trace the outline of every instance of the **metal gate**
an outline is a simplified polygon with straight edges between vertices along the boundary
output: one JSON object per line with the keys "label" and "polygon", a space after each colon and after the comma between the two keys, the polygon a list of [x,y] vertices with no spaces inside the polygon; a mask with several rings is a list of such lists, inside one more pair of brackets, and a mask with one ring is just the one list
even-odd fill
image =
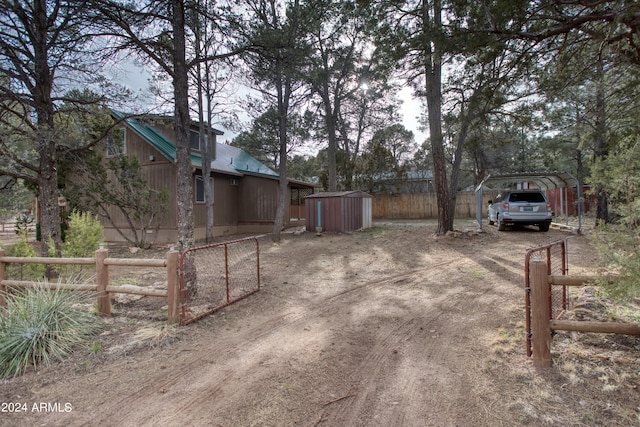
{"label": "metal gate", "polygon": [[246,297],[260,290],[260,273],[259,244],[258,239],[253,237],[192,248],[183,253],[180,259],[180,287],[181,309],[181,324],[186,325],[202,318],[220,309]]}
{"label": "metal gate", "polygon": [[[525,281],[524,285],[525,289],[525,306],[526,328],[526,349],[528,358],[532,355],[532,342],[533,334],[531,328],[531,305],[530,296],[531,292],[530,281],[530,263],[532,259],[538,258],[546,261],[548,269],[548,275],[568,275],[567,240],[553,242],[548,245],[530,249],[526,252],[524,270]],[[562,316],[567,307],[567,286],[553,286],[550,293],[550,300],[551,314],[552,318],[556,319]]]}

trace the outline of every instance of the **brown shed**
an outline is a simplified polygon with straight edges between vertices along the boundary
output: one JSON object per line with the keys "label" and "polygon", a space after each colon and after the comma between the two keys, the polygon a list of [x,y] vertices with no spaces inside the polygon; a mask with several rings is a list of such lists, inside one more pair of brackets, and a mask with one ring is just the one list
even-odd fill
{"label": "brown shed", "polygon": [[315,194],[305,197],[305,207],[306,229],[309,231],[315,231],[318,227],[324,231],[336,231],[341,232],[352,231],[364,228],[369,228],[372,224],[372,196],[362,191],[356,190],[357,191],[325,192]]}

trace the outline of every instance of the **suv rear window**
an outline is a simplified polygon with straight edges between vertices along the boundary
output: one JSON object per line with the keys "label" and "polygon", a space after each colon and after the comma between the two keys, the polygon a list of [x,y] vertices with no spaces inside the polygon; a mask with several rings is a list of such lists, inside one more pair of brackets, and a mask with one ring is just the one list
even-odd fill
{"label": "suv rear window", "polygon": [[542,193],[534,192],[528,192],[524,193],[511,193],[509,200],[511,202],[518,202],[539,203],[544,203],[545,199]]}

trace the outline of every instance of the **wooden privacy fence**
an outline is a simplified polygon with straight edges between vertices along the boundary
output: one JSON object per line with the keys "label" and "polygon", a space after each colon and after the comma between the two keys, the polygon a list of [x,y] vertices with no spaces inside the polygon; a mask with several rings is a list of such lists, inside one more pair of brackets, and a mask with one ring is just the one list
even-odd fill
{"label": "wooden privacy fence", "polygon": [[[435,191],[430,193],[412,193],[390,194],[372,194],[372,218],[398,219],[433,219],[438,217],[436,195]],[[459,192],[456,197],[456,203],[455,216],[458,218],[476,218],[476,196],[475,192]],[[488,191],[483,193],[483,210],[486,210],[487,202],[495,197],[495,192]],[[483,211],[483,217],[487,215]]]}
{"label": "wooden privacy fence", "polygon": [[640,325],[627,323],[622,323],[587,321],[576,321],[553,319],[551,306],[552,294],[552,286],[581,286],[595,279],[594,277],[586,276],[549,275],[547,263],[539,258],[534,258],[529,266],[530,276],[532,325],[533,337],[532,343],[533,351],[533,362],[535,367],[550,367],[552,362],[551,355],[551,332],[559,330],[570,331],[635,335],[640,335]]}
{"label": "wooden privacy fence", "polygon": [[[176,323],[180,321],[180,315],[178,311],[178,265],[179,253],[173,249],[167,252],[165,259],[146,259],[108,258],[108,249],[100,249],[95,252],[95,258],[60,258],[38,257],[13,257],[5,256],[4,250],[0,249],[0,305],[7,304],[4,297],[7,287],[33,288],[46,285],[49,289],[55,289],[79,291],[92,291],[97,293],[97,302],[98,310],[101,315],[111,315],[111,304],[110,293],[120,293],[167,298],[168,304],[168,323]],[[44,284],[31,281],[11,280],[6,279],[6,267],[7,263],[26,264],[65,265],[95,265],[96,277],[96,284],[49,283]],[[157,267],[166,269],[167,277],[167,290],[150,289],[145,287],[130,285],[123,285],[115,286],[109,284],[109,266],[146,267]]]}

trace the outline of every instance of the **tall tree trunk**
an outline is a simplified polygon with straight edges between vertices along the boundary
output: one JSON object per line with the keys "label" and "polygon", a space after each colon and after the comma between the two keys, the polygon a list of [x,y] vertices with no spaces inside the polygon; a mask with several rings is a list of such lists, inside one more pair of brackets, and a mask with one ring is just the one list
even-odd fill
{"label": "tall tree trunk", "polygon": [[188,68],[186,63],[185,42],[185,14],[184,3],[179,0],[174,0],[170,3],[173,9],[172,14],[173,44],[173,61],[174,69],[173,82],[175,109],[175,118],[176,160],[178,173],[177,178],[177,205],[178,247],[180,252],[184,252],[194,245],[193,202],[193,182],[189,135],[190,122],[188,92]]}
{"label": "tall tree trunk", "polygon": [[[441,111],[442,99],[442,55],[437,42],[433,41],[441,30],[442,24],[442,12],[440,0],[433,0],[433,11],[429,7],[429,2],[423,0],[423,33],[428,39],[424,46],[425,84],[430,139],[433,158],[434,179],[435,183],[438,218],[437,234],[442,235],[453,228],[453,217],[449,205],[450,201],[442,129],[442,115]],[[429,17],[432,11],[433,18]]]}
{"label": "tall tree trunk", "polygon": [[287,166],[287,128],[289,104],[291,96],[291,80],[289,76],[277,78],[278,107],[278,135],[280,144],[279,151],[279,163],[278,167],[279,175],[279,191],[277,207],[272,240],[278,243],[281,239],[281,232],[284,226],[285,209],[288,205],[287,201],[288,197]]}
{"label": "tall tree trunk", "polygon": [[[606,101],[605,94],[604,67],[602,58],[600,57],[597,62],[596,67],[596,100],[595,111],[596,115],[595,124],[595,136],[596,138],[594,150],[594,156],[596,160],[603,160],[607,158],[608,150],[606,139]],[[597,199],[596,214],[596,225],[609,222],[608,203],[608,197],[601,185],[596,188]]]}
{"label": "tall tree trunk", "polygon": [[325,124],[327,132],[328,144],[328,149],[327,153],[328,159],[328,190],[333,192],[337,190],[337,153],[338,149],[337,138],[337,121],[331,104],[328,84],[326,84],[322,95],[325,115]]}
{"label": "tall tree trunk", "polygon": [[[275,222],[274,220],[273,239],[274,242],[279,242],[281,238],[281,232],[284,226],[285,212],[289,205],[289,199],[287,174],[288,119],[291,100],[293,93],[293,77],[290,69],[287,68],[291,66],[289,60],[293,58],[284,58],[276,63],[275,77],[277,96],[278,124],[279,152],[279,163],[278,167],[279,175],[279,194]],[[299,17],[300,7],[299,0],[294,0],[292,7],[293,12],[290,18],[290,28],[288,36],[287,45],[293,47],[298,34],[299,26]]]}
{"label": "tall tree trunk", "polygon": [[[48,28],[47,1],[37,0],[33,3],[34,13],[34,62],[35,80],[34,101],[39,131],[37,135],[39,139],[38,149],[39,159],[39,173],[37,178],[41,216],[40,220],[41,242],[42,242],[40,256],[48,256],[50,241],[54,244],[57,253],[60,253],[61,240],[60,225],[60,214],[57,201],[58,195],[56,164],[56,151],[54,125],[54,107],[51,95],[53,88],[53,72],[48,63],[48,47],[47,32]],[[47,267],[47,276],[50,276],[50,271]]]}
{"label": "tall tree trunk", "polygon": [[286,119],[280,121],[283,122],[279,125],[280,131],[280,140],[279,163],[278,169],[279,175],[279,189],[276,216],[274,223],[273,236],[273,241],[278,243],[281,239],[281,232],[284,226],[284,220],[288,196],[287,167],[286,168],[287,160],[286,125]]}
{"label": "tall tree trunk", "polygon": [[584,189],[583,184],[585,180],[585,170],[583,162],[583,152],[580,147],[580,143],[582,136],[580,131],[581,125],[580,109],[576,103],[576,115],[575,124],[576,134],[575,138],[576,142],[576,151],[575,149],[576,163],[577,195],[579,195],[581,199],[576,200],[576,208],[578,213],[584,213]]}
{"label": "tall tree trunk", "polygon": [[[598,61],[598,80],[596,84],[596,115],[595,124],[596,130],[595,134],[596,138],[594,152],[594,156],[596,160],[604,160],[607,155],[606,132],[606,109],[604,89],[602,61]],[[599,185],[596,189],[596,224],[605,223],[609,222],[608,205],[608,197],[603,187]]]}
{"label": "tall tree trunk", "polygon": [[[39,154],[40,158],[38,181],[38,189],[40,209],[41,216],[40,221],[41,245],[40,256],[49,256],[49,251],[50,243],[53,243],[56,253],[60,254],[61,241],[60,218],[60,213],[58,205],[58,196],[57,175],[55,165],[55,143],[51,140],[51,136],[46,131],[40,134]],[[47,276],[50,276],[48,269]]]}
{"label": "tall tree trunk", "polygon": [[[211,115],[209,112],[209,117],[205,145],[203,153],[203,174],[206,178],[204,184],[206,217],[206,234],[205,238],[208,243],[213,240],[214,214],[214,183],[213,179],[208,177],[211,175],[211,163],[215,158],[215,151],[216,137],[211,128]],[[211,102],[208,103],[208,108],[211,108]]]}
{"label": "tall tree trunk", "polygon": [[354,190],[354,174],[356,153],[358,152],[360,135],[356,136],[356,141],[354,149],[355,152],[352,152],[348,139],[345,135],[348,135],[348,133],[342,120],[340,120],[339,132],[340,138],[343,142],[344,159],[342,163],[341,172],[343,179],[341,188],[346,191]]}
{"label": "tall tree trunk", "polygon": [[[204,29],[199,20],[199,14],[195,14],[194,31],[196,50],[196,76],[198,111],[198,119],[199,139],[202,163],[202,174],[206,215],[205,234],[205,242],[210,243],[213,239],[213,192],[211,175],[212,147],[215,143],[214,137],[211,128],[211,110],[210,75],[208,72],[208,66],[205,66],[205,72],[203,76],[201,60],[201,52],[205,48],[202,44],[202,38]],[[205,122],[204,111],[205,97],[207,104],[207,119]]]}
{"label": "tall tree trunk", "polygon": [[447,209],[449,213],[448,217],[451,221],[449,230],[453,230],[453,223],[455,216],[455,212],[457,196],[457,190],[461,165],[461,162],[463,154],[463,149],[467,140],[468,131],[471,119],[471,115],[467,113],[463,110],[460,115],[461,124],[460,131],[457,138],[457,143],[452,166],[450,183],[449,188],[449,196]]}
{"label": "tall tree trunk", "polygon": [[[213,95],[210,78],[211,74],[208,62],[205,68],[206,75],[206,79],[205,83],[206,87],[207,111],[207,138],[206,151],[205,155],[207,176],[211,173],[211,161],[216,160],[217,141],[215,133],[212,127],[213,119]],[[207,241],[213,240],[214,215],[215,197],[214,187],[215,183],[212,179],[205,183],[205,200],[207,215],[207,230],[206,235]]]}

